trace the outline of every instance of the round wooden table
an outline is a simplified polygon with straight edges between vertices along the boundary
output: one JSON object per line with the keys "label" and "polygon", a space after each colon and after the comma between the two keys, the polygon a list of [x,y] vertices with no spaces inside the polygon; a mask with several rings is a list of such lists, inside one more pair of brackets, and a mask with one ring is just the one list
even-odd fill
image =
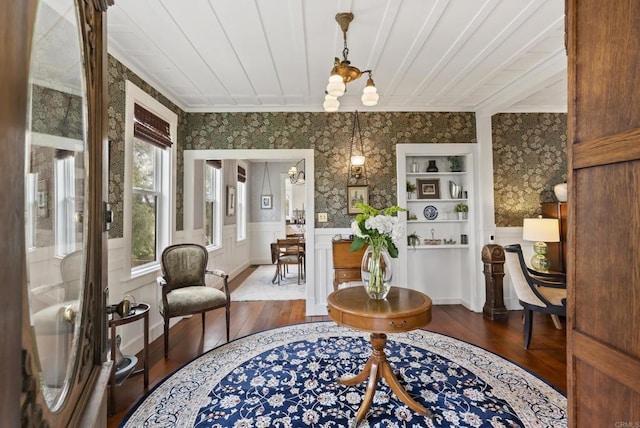
{"label": "round wooden table", "polygon": [[340,325],[371,333],[370,338],[373,349],[373,353],[359,374],[351,378],[338,380],[345,385],[355,385],[368,379],[366,394],[356,416],[356,425],[364,419],[371,406],[379,378],[384,378],[391,389],[401,401],[418,413],[432,417],[431,412],[413,399],[399,382],[388,361],[384,352],[387,337],[386,333],[404,332],[423,327],[431,321],[432,300],[426,295],[414,290],[393,286],[385,300],[370,300],[363,286],[356,286],[337,290],[327,297],[329,317]]}

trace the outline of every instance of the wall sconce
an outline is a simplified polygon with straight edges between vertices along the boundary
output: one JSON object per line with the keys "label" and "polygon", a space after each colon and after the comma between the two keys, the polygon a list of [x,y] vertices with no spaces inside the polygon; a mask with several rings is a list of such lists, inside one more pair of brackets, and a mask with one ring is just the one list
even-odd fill
{"label": "wall sconce", "polygon": [[535,242],[533,248],[535,253],[531,260],[531,264],[534,269],[540,272],[549,272],[550,265],[550,261],[546,258],[547,248],[546,242],[559,242],[559,226],[558,219],[546,218],[539,217],[537,218],[525,218],[523,222],[523,240]]}
{"label": "wall sconce", "polygon": [[350,150],[349,167],[350,175],[357,180],[364,176],[365,176],[365,160],[362,137],[357,109],[354,114],[354,125],[352,135]]}
{"label": "wall sconce", "polygon": [[352,177],[358,179],[362,176],[364,167],[365,157],[360,155],[354,155],[356,156],[351,156],[350,161],[351,159],[351,166],[350,168]]}
{"label": "wall sconce", "polygon": [[300,183],[300,184],[304,183],[305,179],[305,174],[304,170],[302,170],[298,171],[297,166],[299,164],[305,160],[303,159],[299,161],[293,166],[289,169],[288,173],[290,180],[292,184]]}

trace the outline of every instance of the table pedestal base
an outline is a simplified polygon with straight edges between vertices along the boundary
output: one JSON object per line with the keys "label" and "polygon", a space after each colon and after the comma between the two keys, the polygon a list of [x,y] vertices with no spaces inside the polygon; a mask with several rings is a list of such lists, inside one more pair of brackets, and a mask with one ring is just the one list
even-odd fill
{"label": "table pedestal base", "polygon": [[373,347],[373,352],[363,369],[359,374],[351,378],[338,380],[344,385],[351,386],[361,383],[368,378],[367,387],[365,397],[356,415],[356,426],[360,421],[364,420],[367,413],[371,406],[377,385],[379,379],[384,378],[391,389],[395,393],[398,398],[418,414],[425,415],[429,417],[434,417],[431,412],[413,399],[399,382],[390,365],[386,358],[384,351],[387,339],[386,334],[380,333],[373,333],[369,336]]}

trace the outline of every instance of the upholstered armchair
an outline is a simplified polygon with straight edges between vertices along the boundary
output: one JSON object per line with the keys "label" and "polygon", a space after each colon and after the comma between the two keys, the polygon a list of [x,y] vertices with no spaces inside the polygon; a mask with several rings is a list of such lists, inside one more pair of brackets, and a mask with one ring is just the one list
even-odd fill
{"label": "upholstered armchair", "polygon": [[528,268],[524,260],[521,247],[518,243],[504,247],[507,268],[520,303],[524,308],[524,348],[528,349],[531,340],[533,311],[558,316],[566,316],[566,303],[567,293],[565,276],[561,274],[540,274]]}
{"label": "upholstered armchair", "polygon": [[[208,254],[207,249],[198,244],[177,244],[165,248],[161,257],[162,277],[158,277],[157,281],[162,290],[162,298],[160,302],[159,309],[164,321],[164,356],[168,358],[169,340],[169,320],[174,317],[192,315],[200,313],[202,317],[202,332],[205,332],[205,312],[220,308],[225,308],[226,314],[226,331],[227,343],[229,339],[230,309],[230,295],[228,285],[228,275],[222,270],[207,270]],[[205,280],[206,273],[217,276],[223,279],[223,290],[207,286]]]}

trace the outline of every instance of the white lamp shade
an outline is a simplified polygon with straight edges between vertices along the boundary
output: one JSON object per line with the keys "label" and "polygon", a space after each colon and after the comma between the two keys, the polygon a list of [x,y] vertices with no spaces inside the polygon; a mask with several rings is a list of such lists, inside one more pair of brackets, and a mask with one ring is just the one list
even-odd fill
{"label": "white lamp shade", "polygon": [[323,105],[325,112],[333,112],[337,111],[340,104],[336,97],[327,94],[325,97],[325,101],[324,101]]}
{"label": "white lamp shade", "polygon": [[361,100],[364,106],[373,106],[377,105],[379,99],[379,95],[377,94],[377,90],[375,86],[365,86]]}
{"label": "white lamp shade", "polygon": [[346,86],[341,76],[337,74],[332,74],[329,79],[329,82],[326,88],[327,94],[335,97],[339,97],[343,95],[346,89]]}
{"label": "white lamp shade", "polygon": [[354,166],[363,166],[365,162],[365,157],[361,155],[355,155],[351,156],[351,165]]}
{"label": "white lamp shade", "polygon": [[523,220],[523,240],[538,242],[560,242],[559,231],[559,224],[558,219],[546,218],[528,218]]}

